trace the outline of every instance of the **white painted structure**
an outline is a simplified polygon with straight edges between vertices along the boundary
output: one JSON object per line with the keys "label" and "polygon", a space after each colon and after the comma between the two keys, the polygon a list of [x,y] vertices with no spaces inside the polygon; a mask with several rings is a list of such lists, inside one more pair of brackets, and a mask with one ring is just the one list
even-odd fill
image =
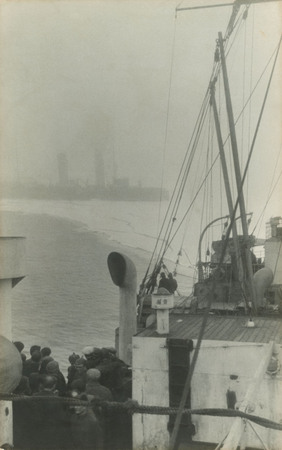
{"label": "white painted structure", "polygon": [[[25,275],[25,262],[24,258],[25,254],[25,239],[20,237],[0,237],[0,334],[11,341],[12,337],[11,297],[11,290]],[[0,445],[6,443],[13,444],[13,425],[12,402],[0,401]],[[1,365],[0,369],[1,377],[6,376],[9,371],[5,365],[5,358],[3,356],[1,350]]]}
{"label": "white painted structure", "polygon": [[[282,375],[280,369],[282,358],[282,325],[278,316],[268,317],[259,316],[248,321],[246,316],[222,316],[210,315],[191,382],[191,409],[205,409],[209,408],[236,409],[282,424]],[[148,325],[142,332],[132,337],[132,355],[133,389],[132,396],[140,405],[168,407],[170,402],[169,387],[170,378],[169,367],[169,350],[167,344],[167,338],[183,340],[192,340],[195,348],[203,318],[196,314],[169,314],[161,298],[153,295],[152,306],[159,315],[156,329]],[[227,450],[236,450],[240,442],[240,449],[248,448],[282,450],[282,431],[266,428],[239,418],[192,415],[192,422],[195,427],[194,441],[218,444],[224,441],[227,435],[226,444],[221,448]],[[146,414],[133,414],[133,450],[169,449],[170,439],[168,428],[169,416]],[[265,264],[274,274],[273,285],[276,303],[282,305],[282,255],[281,251],[282,233],[274,222],[276,234],[265,242]],[[135,305],[135,296],[131,301]],[[234,404],[230,406],[230,397]],[[189,357],[193,358],[193,350]]]}
{"label": "white painted structure", "polygon": [[274,303],[279,306],[280,309],[282,309],[282,217],[276,217],[271,219],[267,226],[267,234],[268,238],[265,242],[265,266],[271,269],[273,275],[273,279],[272,284],[269,290],[273,294]]}
{"label": "white painted structure", "polygon": [[167,334],[169,331],[169,310],[173,308],[174,304],[174,298],[173,294],[152,294],[152,303],[151,307],[156,310],[157,320],[157,333],[161,335]]}
{"label": "white painted structure", "polygon": [[[133,339],[133,359],[132,363],[133,377],[133,387],[132,398],[142,405],[155,406],[169,406],[169,385],[168,362],[168,354],[165,337],[146,338],[135,336]],[[164,450],[168,448],[169,444],[169,434],[167,430],[168,416],[163,416],[144,414],[135,414],[133,417],[133,450],[153,449],[155,448]]]}
{"label": "white painted structure", "polygon": [[282,239],[273,238],[265,242],[265,262],[266,266],[270,268],[274,275],[273,284],[275,285],[282,284],[282,244]]}
{"label": "white painted structure", "polygon": [[[267,351],[271,356],[268,343],[233,342],[228,341],[204,340],[202,344],[192,380],[191,389],[191,408],[227,408],[227,395],[230,390],[237,400],[236,407],[240,408],[240,404],[245,398],[247,392],[251,385],[262,360],[269,362],[265,360]],[[169,406],[169,380],[168,349],[166,343],[166,337],[150,337],[134,336],[133,341],[133,398],[143,405]],[[274,375],[270,375],[263,368],[259,385],[251,399],[247,403],[245,411],[278,422],[282,423],[282,377],[280,371]],[[133,418],[133,448],[142,450],[154,448],[169,449],[168,416],[145,415],[135,414]],[[235,418],[229,418],[193,415],[192,420],[197,432],[193,437],[193,441],[219,443],[225,438],[232,426]],[[242,435],[241,443],[258,449],[264,448],[262,442],[266,443],[271,450],[282,450],[282,432],[262,427],[252,423],[245,423],[239,418]],[[275,347],[278,353],[272,356],[280,361],[282,360],[282,345]],[[196,343],[194,339],[194,349]]]}
{"label": "white painted structure", "polygon": [[[254,377],[260,364],[264,360],[269,344],[211,341],[203,341],[197,362],[191,386],[191,395],[192,409],[205,407],[206,408],[227,408],[226,397],[228,390],[235,393],[237,401],[236,408],[240,408],[248,390],[254,381]],[[281,423],[282,419],[282,377],[280,372],[275,375],[270,375],[265,371],[258,386],[246,408],[246,412],[266,418]],[[222,441],[231,428],[234,419],[230,418],[200,416],[192,416],[192,421],[196,428],[196,434],[192,440],[218,443]],[[246,446],[257,448],[264,448],[261,442],[252,427],[256,430],[264,443],[272,450],[280,450],[282,446],[282,432],[259,426],[254,424],[244,426],[243,441]],[[277,347],[278,354],[274,356],[282,361],[282,345]],[[242,418],[239,424],[243,424]]]}

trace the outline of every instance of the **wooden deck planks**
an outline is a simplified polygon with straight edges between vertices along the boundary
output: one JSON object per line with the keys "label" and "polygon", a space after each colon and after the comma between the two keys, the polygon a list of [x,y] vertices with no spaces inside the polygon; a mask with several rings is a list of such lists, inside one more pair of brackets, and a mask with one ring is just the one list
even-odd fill
{"label": "wooden deck planks", "polygon": [[279,331],[281,327],[281,325],[277,320],[277,323],[275,324],[272,325],[274,326],[267,328],[266,326],[266,330],[265,337],[267,340],[268,341],[275,341],[277,340],[279,335]]}
{"label": "wooden deck planks", "polygon": [[258,333],[256,335],[256,339],[260,341],[261,342],[269,342],[269,335],[270,335],[273,328],[273,324],[271,322],[271,326],[269,326],[270,324],[266,319],[262,319],[257,325],[258,329]]}
{"label": "wooden deck planks", "polygon": [[[219,340],[241,342],[264,343],[272,341],[282,344],[282,320],[278,317],[254,317],[255,328],[247,328],[248,316],[219,316],[209,315],[207,324],[205,330],[203,339],[208,340]],[[203,315],[195,314],[172,314],[170,317],[170,336],[175,338],[186,339],[197,339],[200,331],[203,319]],[[144,336],[158,336],[156,332],[156,325],[151,327],[140,332],[139,335]]]}
{"label": "wooden deck planks", "polygon": [[241,340],[239,339],[242,334],[245,330],[245,325],[248,319],[244,316],[245,317],[240,317],[236,322],[235,320],[231,331],[229,334],[229,340],[233,341],[237,341]]}
{"label": "wooden deck planks", "polygon": [[236,322],[230,318],[226,319],[222,322],[224,323],[220,323],[220,325],[215,337],[216,339],[221,340],[226,338],[226,336],[229,336],[230,331],[236,324]]}
{"label": "wooden deck planks", "polygon": [[254,322],[255,323],[255,327],[253,328],[248,328],[246,325],[248,321],[248,318],[246,318],[246,321],[244,327],[243,325],[242,333],[239,340],[241,342],[257,342],[257,338],[261,333],[261,329],[263,322],[257,318],[256,319]]}

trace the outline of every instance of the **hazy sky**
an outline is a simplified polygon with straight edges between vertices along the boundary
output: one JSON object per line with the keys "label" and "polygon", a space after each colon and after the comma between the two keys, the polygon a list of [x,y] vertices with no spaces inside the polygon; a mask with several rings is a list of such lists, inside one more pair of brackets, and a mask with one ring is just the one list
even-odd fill
{"label": "hazy sky", "polygon": [[[179,12],[175,18],[175,7],[181,3],[171,0],[109,0],[97,1],[73,0],[65,1],[11,0],[1,2],[0,52],[1,60],[1,161],[2,179],[39,180],[49,183],[57,182],[57,153],[64,152],[68,156],[70,177],[81,182],[95,183],[95,150],[102,149],[109,178],[116,167],[116,176],[129,177],[132,183],[160,185],[163,173],[166,186],[172,186],[182,161],[210,77],[216,38],[219,31],[224,32],[232,7]],[[281,127],[281,76],[276,75],[266,114],[268,129],[263,132],[252,167],[255,181],[250,181],[250,198],[258,211],[267,198],[271,178],[276,179],[281,168]],[[252,36],[245,30],[245,47],[234,49],[245,61],[245,66],[236,63],[231,67],[234,78],[239,78],[251,61],[257,72],[253,69],[253,85],[278,42],[281,26],[282,9],[275,3],[259,5],[249,11],[251,24],[255,23]],[[272,201],[271,215],[281,214],[277,188]],[[245,56],[258,37],[259,56]],[[181,6],[209,4],[211,0],[201,1],[186,0]],[[254,104],[250,120],[256,121],[257,112]],[[234,96],[241,99],[241,94],[235,91]]]}

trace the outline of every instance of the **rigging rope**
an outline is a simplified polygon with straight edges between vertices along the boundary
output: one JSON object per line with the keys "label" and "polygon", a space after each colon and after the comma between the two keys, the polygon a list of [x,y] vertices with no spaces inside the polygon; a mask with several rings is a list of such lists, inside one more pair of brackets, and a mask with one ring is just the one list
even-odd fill
{"label": "rigging rope", "polygon": [[[242,93],[242,103],[244,106],[245,102],[245,98],[246,82],[246,51],[247,45],[246,38],[247,40],[246,29],[246,22],[245,20],[244,34],[244,38],[243,57],[243,75],[242,86],[243,84]],[[245,123],[244,118],[244,112],[242,115],[242,121],[241,140],[241,161],[243,161],[243,157],[244,151],[243,153],[244,145],[244,127]]]}
{"label": "rigging rope", "polygon": [[252,154],[253,154],[254,147],[258,132],[259,127],[262,117],[264,110],[270,87],[274,72],[275,67],[278,59],[278,56],[280,49],[282,38],[282,34],[281,34],[274,61],[269,80],[267,86],[266,92],[264,97],[262,105],[257,124],[253,138],[247,161],[243,175],[242,180],[241,186],[240,190],[242,190],[243,184],[247,175],[250,162]]}
{"label": "rigging rope", "polygon": [[[244,106],[242,110],[239,114],[235,122],[236,125],[244,110],[254,94],[255,91],[274,55],[276,55],[269,82],[268,83],[268,87],[266,95],[264,100],[262,109],[256,130],[256,134],[257,134],[258,127],[262,116],[262,112],[265,104],[266,98],[270,85],[270,84],[274,70],[278,55],[281,43],[281,37],[279,43],[275,50],[269,59],[262,73],[254,87]],[[207,175],[204,179],[199,188],[190,205],[186,211],[180,223],[168,245],[170,245],[172,241],[177,233],[185,218],[189,212],[191,208],[192,204],[196,199],[206,180],[208,176],[216,162],[219,156],[217,155]],[[248,169],[248,162],[250,159],[250,153],[248,159],[245,169],[245,177]],[[255,136],[252,143],[252,150],[254,147],[255,139],[256,135]],[[229,134],[224,142],[224,146],[228,140]]]}
{"label": "rigging rope", "polygon": [[[276,47],[265,66],[265,67],[255,85],[243,108],[239,114],[235,122],[235,124],[237,124],[243,113],[245,109],[249,103],[254,93],[267,69],[273,57],[276,53],[277,51],[277,47]],[[227,138],[226,141],[228,138],[227,136]]]}
{"label": "rigging rope", "polygon": [[[156,273],[160,266],[165,253],[170,245],[169,236],[171,235],[174,224],[186,182],[196,148],[196,144],[198,141],[203,124],[207,109],[208,101],[208,89],[204,98],[204,99],[191,139],[184,158],[184,162],[174,188],[172,196],[160,231],[151,257],[148,268],[142,283],[144,285],[149,272],[150,267],[158,246],[161,239],[161,236],[166,224],[166,227],[162,241],[153,273]],[[175,203],[173,206],[173,200]],[[178,187],[178,194],[177,192]]]}
{"label": "rigging rope", "polygon": [[[252,92],[253,88],[253,70],[254,50],[254,33],[255,13],[255,8],[253,8],[252,11],[253,12],[252,17],[251,41],[251,48],[250,69],[249,91],[250,92]],[[247,144],[248,148],[250,148],[251,136],[251,127],[252,107],[252,103],[250,99],[250,101],[248,111],[248,133]],[[247,180],[246,192],[247,194],[247,202],[246,206],[248,210],[248,204],[249,180]]]}
{"label": "rigging rope", "polygon": [[[170,237],[172,233],[180,203],[182,198],[188,175],[190,171],[192,162],[199,139],[200,135],[207,112],[209,88],[208,88],[205,95],[195,127],[186,152],[179,176],[176,182],[170,202],[159,234],[150,260],[149,265],[143,280],[142,285],[144,285],[148,275],[151,265],[162,235],[166,221],[168,222],[164,234],[155,265],[154,274],[158,271],[162,263],[165,254],[172,242],[179,229],[191,208],[201,189],[198,189],[197,193],[185,214],[179,226],[174,234],[172,240]],[[213,79],[219,73],[220,61],[215,61],[213,67],[211,79]],[[227,47],[230,34],[230,31],[225,33],[225,47]],[[205,184],[202,182],[201,187]],[[178,195],[176,193],[178,187]],[[175,203],[173,207],[173,199]],[[237,20],[236,27],[239,20]],[[207,177],[203,180],[205,181]]]}
{"label": "rigging rope", "polygon": [[[188,175],[190,171],[192,162],[200,136],[200,132],[203,126],[204,120],[207,112],[207,108],[209,100],[209,87],[205,94],[197,121],[185,155],[179,176],[175,185],[171,199],[160,231],[146,272],[141,285],[141,290],[143,290],[149,273],[150,268],[160,241],[162,241],[153,271],[151,276],[159,272],[164,256],[172,241],[170,238],[175,222],[180,203],[182,198]],[[238,21],[234,24],[235,19],[239,10],[238,5],[233,5],[232,21],[231,18],[225,35],[225,47],[227,47],[229,38],[233,30],[237,25]],[[215,60],[212,71],[211,80],[219,73],[220,61]],[[166,222],[167,220],[167,226],[162,240],[161,237]],[[186,213],[181,222],[182,226],[183,220],[187,215]],[[177,196],[176,193],[177,187],[179,189]],[[171,69],[170,78],[170,84],[172,71]],[[173,199],[175,203],[173,207]],[[180,230],[178,226],[177,231]]]}
{"label": "rigging rope", "polygon": [[254,228],[252,232],[253,235],[254,233],[256,228],[264,213],[267,206],[274,191],[277,185],[282,174],[282,170],[281,170],[275,183],[271,191],[268,196],[266,203],[260,215]]}
{"label": "rigging rope", "polygon": [[233,40],[231,41],[229,49],[226,52],[226,58],[227,58],[236,40],[240,30],[243,23],[247,17],[248,10],[250,6],[251,5],[247,5],[246,7],[245,5],[245,10],[243,11],[237,19],[236,23],[234,24],[234,28],[236,28],[236,30],[233,36]]}
{"label": "rigging rope", "polygon": [[[71,406],[81,406],[100,407],[106,411],[123,411],[129,414],[136,414],[169,415],[176,415],[179,408],[173,407],[139,405],[137,401],[130,399],[124,403],[104,401],[96,399],[90,401],[82,400],[72,397],[68,397],[42,396],[38,395],[34,396],[28,396],[20,394],[14,394],[0,393],[0,401],[25,402],[50,402],[67,404]],[[220,417],[229,417],[233,418],[238,417],[249,420],[263,427],[272,429],[282,431],[282,424],[263,417],[250,414],[238,410],[219,408],[205,408],[189,409],[185,408],[182,413],[185,415],[198,415]]]}
{"label": "rigging rope", "polygon": [[193,203],[194,203],[207,179],[213,168],[219,156],[218,154],[217,156],[213,162],[207,174],[202,182],[199,187],[197,191],[183,217],[179,225],[168,244],[168,246],[170,245],[181,226],[185,218],[190,211],[192,207]]}
{"label": "rigging rope", "polygon": [[[208,299],[208,305],[204,315],[195,350],[188,375],[186,381],[176,419],[171,439],[172,448],[174,448],[178,431],[186,400],[190,387],[192,377],[199,351],[205,328],[208,320],[208,316],[215,288],[215,282],[214,280],[211,294]],[[172,208],[171,222],[168,224],[165,236],[167,240],[163,240],[162,247],[163,250],[162,257],[175,236],[176,232],[172,235],[172,229],[174,225],[176,214],[184,188],[184,181],[186,181],[191,165],[190,156],[192,157],[195,150],[195,145],[192,144],[191,152],[188,159],[188,154],[192,140],[195,133],[195,139],[194,144],[199,141],[199,134],[194,131],[184,159],[184,163],[187,159],[189,164],[182,172],[182,180],[178,179],[175,188],[180,184],[180,192],[176,198],[176,202],[174,208]],[[250,161],[257,135],[268,92],[274,69],[277,59],[281,41],[280,39],[279,45],[271,75],[261,111],[258,121],[245,169],[241,182],[241,186],[238,190],[238,194],[233,213],[223,246],[223,250],[219,264],[219,268],[222,266],[223,256],[226,250],[229,237],[239,203],[239,196],[243,188]],[[198,119],[201,118],[197,123],[194,130],[199,131],[202,127],[198,126],[202,124],[201,120],[206,116],[207,108],[206,110],[209,88],[205,95],[203,105],[206,107],[201,109]],[[178,231],[184,219],[190,210],[194,201],[202,187],[217,158],[216,158],[210,170],[201,184],[197,192],[182,219],[181,222],[176,231]],[[230,36],[231,31],[233,31],[235,18],[233,16],[231,21],[230,19],[229,27],[226,33],[225,48],[227,47],[227,40]],[[216,61],[213,68],[211,80],[217,77],[218,73],[219,73],[220,63]],[[248,100],[241,113],[242,114],[249,100]],[[251,94],[249,98],[253,95]]]}
{"label": "rigging rope", "polygon": [[[180,201],[182,197],[188,174],[190,170],[192,161],[200,135],[200,131],[203,125],[203,120],[206,114],[209,96],[209,87],[205,94],[192,136],[186,152],[179,176],[175,185],[171,199],[166,213],[165,218],[157,239],[149,264],[148,268],[142,282],[141,286],[144,286],[157,248],[161,238],[161,234],[164,228],[164,225],[168,217],[169,213],[175,194],[177,187],[179,187],[179,192],[175,200],[175,206],[172,210],[165,234],[160,249],[153,273],[157,271],[157,269],[160,265],[165,253],[171,242],[168,238],[171,234],[174,223],[178,209]],[[212,73],[210,80],[214,78],[219,71],[220,65],[220,61],[215,61],[213,66]],[[231,31],[228,33],[226,32],[224,45],[227,46],[228,41]],[[192,145],[191,153],[191,157],[187,160],[191,146]],[[192,146],[193,138],[195,143]],[[179,180],[182,175],[182,181]],[[168,244],[164,245],[166,241]],[[182,225],[183,220],[181,222]]]}
{"label": "rigging rope", "polygon": [[167,144],[168,128],[169,117],[170,107],[171,92],[172,80],[172,75],[174,63],[175,48],[176,30],[176,19],[177,17],[175,15],[174,26],[173,39],[172,43],[171,56],[170,70],[169,79],[169,86],[167,104],[166,116],[165,131],[164,141],[163,150],[164,148],[163,155],[162,167],[161,188],[161,196],[159,204],[158,225],[160,222],[160,213],[161,207],[162,193],[164,182],[164,170],[165,152]]}
{"label": "rigging rope", "polygon": [[[167,108],[166,119],[165,132],[163,158],[162,168],[161,191],[162,193],[164,178],[164,169],[165,151],[167,142],[168,128],[169,115],[170,107],[171,89],[172,81],[172,76],[174,61],[175,46],[176,32],[176,17],[175,15],[174,26],[173,39],[171,53],[170,75],[169,78],[169,87],[167,103]],[[141,284],[141,290],[143,290],[153,258],[154,258],[155,251],[159,242],[160,236],[163,228],[163,224],[159,232],[158,237],[156,241],[155,247],[153,252],[146,272]],[[158,223],[160,223],[160,219],[161,201],[159,202]]]}
{"label": "rigging rope", "polygon": [[256,435],[263,446],[264,450],[270,450],[266,445],[261,437],[257,431],[253,426],[251,422],[247,421],[246,420],[247,425],[248,423],[249,425],[252,429]]}
{"label": "rigging rope", "polygon": [[[209,88],[205,94],[201,109],[197,119],[196,124],[185,155],[184,160],[169,203],[162,226],[160,231],[146,272],[142,282],[141,287],[143,289],[147,279],[157,275],[160,271],[163,259],[167,251],[183,223],[185,219],[187,220],[188,214],[191,210],[193,205],[201,190],[208,176],[212,172],[210,170],[198,189],[196,194],[193,198],[176,229],[175,230],[175,225],[179,209],[188,175],[190,171],[196,148],[199,141],[201,131],[206,117],[208,104],[208,98]],[[248,98],[241,112],[237,118],[235,123],[236,125],[247,105],[250,101],[273,55],[272,55],[249,97]],[[220,61],[215,60],[212,72],[211,80],[219,75]],[[149,271],[153,260],[157,252],[157,248],[159,248],[153,271],[149,276]],[[228,40],[231,34],[226,33],[225,48],[227,49]],[[212,168],[218,158],[218,154],[211,167]],[[229,134],[224,143],[224,146],[229,138]]]}
{"label": "rigging rope", "polygon": [[[211,294],[208,299],[208,305],[204,315],[195,350],[189,371],[186,380],[181,400],[175,422],[171,438],[171,446],[173,450],[175,450],[176,442],[181,419],[183,411],[190,388],[191,381],[194,370],[198,356],[205,328],[208,320],[208,316],[210,309],[213,295],[212,295],[215,291],[215,280],[213,280],[213,284]],[[219,269],[221,268],[226,250],[229,237],[239,203],[239,199],[242,191],[248,168],[253,149],[262,115],[273,74],[276,63],[281,42],[281,36],[275,59],[274,64],[264,100],[262,109],[259,118],[252,144],[248,157],[247,163],[245,169],[238,192],[237,198],[230,223],[229,229],[227,230],[226,239],[225,239],[219,263]]]}
{"label": "rigging rope", "polygon": [[[181,420],[184,408],[190,388],[192,378],[198,357],[205,329],[207,324],[213,298],[215,291],[216,284],[216,280],[213,278],[212,285],[210,294],[208,297],[207,302],[207,306],[205,311],[197,340],[197,343],[195,348],[187,377],[185,383],[179,407],[171,437],[171,446],[172,450],[175,450],[176,441]],[[230,225],[227,231],[225,239],[223,242],[223,247],[218,266],[219,271],[221,269],[228,244],[229,238],[235,218],[237,209],[239,204],[239,193],[236,201],[232,216],[230,219]]]}
{"label": "rigging rope", "polygon": [[[178,211],[182,198],[188,175],[190,171],[192,163],[192,161],[194,157],[197,145],[199,141],[200,135],[204,122],[207,112],[207,107],[204,109],[200,124],[199,125],[193,146],[189,155],[189,159],[183,175],[183,177],[181,181],[181,188],[177,196],[177,199],[174,211],[173,217],[176,217],[176,212]],[[165,240],[164,243],[167,242],[164,246],[162,258],[169,247],[172,241],[173,240],[169,240],[172,232],[172,226],[171,226],[168,232]]]}

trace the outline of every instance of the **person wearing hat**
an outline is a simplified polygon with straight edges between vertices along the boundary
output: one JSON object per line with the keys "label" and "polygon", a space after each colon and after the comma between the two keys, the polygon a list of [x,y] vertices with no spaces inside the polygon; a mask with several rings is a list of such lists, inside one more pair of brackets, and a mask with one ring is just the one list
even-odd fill
{"label": "person wearing hat", "polygon": [[[32,425],[32,435],[30,439],[30,446],[28,447],[34,450],[45,449],[52,450],[64,448],[64,443],[66,435],[66,430],[65,428],[67,421],[65,409],[62,402],[54,400],[58,397],[57,386],[57,379],[55,376],[48,374],[41,377],[40,387],[39,392],[32,395],[35,397],[44,397],[44,399],[32,403],[30,408],[33,416],[30,425]],[[48,363],[54,365],[55,361]],[[51,397],[50,401],[47,400]]]}
{"label": "person wearing hat", "polygon": [[26,359],[27,359],[25,354],[23,353],[22,352],[24,348],[24,344],[22,342],[18,341],[14,341],[13,343],[18,350],[21,356],[22,362],[26,361]]}
{"label": "person wearing hat", "polygon": [[13,341],[13,343],[20,353],[22,352],[24,348],[24,344],[20,341]]}
{"label": "person wearing hat", "polygon": [[164,272],[161,272],[160,277],[160,279],[158,287],[159,289],[162,288],[166,289],[169,293],[170,284],[169,286],[169,281]]}
{"label": "person wearing hat", "polygon": [[45,347],[40,350],[42,356],[42,360],[46,357],[50,356],[51,354],[51,348],[49,347]]}
{"label": "person wearing hat", "polygon": [[80,359],[80,356],[77,354],[73,352],[69,357],[68,359],[71,365],[74,365],[77,360]]}
{"label": "person wearing hat", "polygon": [[83,348],[82,352],[85,357],[91,355],[94,351],[94,347],[92,346],[87,346]]}
{"label": "person wearing hat", "polygon": [[42,374],[46,374],[47,372],[46,373],[46,368],[49,362],[54,361],[53,357],[49,356],[44,357],[41,361],[40,370],[39,368],[39,372],[42,376]]}
{"label": "person wearing hat", "polygon": [[86,360],[85,359],[81,357],[81,358],[76,359],[75,364],[74,364],[76,369],[80,369],[85,368],[85,364]]}
{"label": "person wearing hat", "polygon": [[113,397],[111,391],[106,387],[100,384],[101,373],[98,369],[92,368],[93,369],[88,369],[86,373],[86,391],[85,389],[86,394],[89,394],[95,396],[93,397],[104,401],[113,401]]}
{"label": "person wearing hat", "polygon": [[[111,391],[106,387],[100,384],[101,373],[97,368],[93,368],[86,371],[86,387],[85,392],[88,397],[93,397],[93,400],[97,399],[103,401],[113,401],[113,397]],[[102,431],[105,446],[109,449],[113,447],[110,444],[112,437],[112,422],[113,418],[111,412],[103,410],[93,403],[93,409],[96,416],[99,421]]]}
{"label": "person wearing hat", "polygon": [[[95,449],[99,450],[103,449],[103,440],[101,427],[98,420],[93,411],[90,405],[84,404],[74,406],[74,414],[71,415],[71,434],[75,450],[93,450]],[[88,400],[87,395],[83,394],[78,395],[74,393],[74,397],[83,401],[87,402]]]}
{"label": "person wearing hat", "polygon": [[30,348],[30,355],[32,355],[34,351],[39,351],[41,350],[41,346],[37,345],[32,345]]}
{"label": "person wearing hat", "polygon": [[82,351],[86,359],[85,365],[87,369],[95,368],[100,362],[103,356],[103,353],[101,349],[95,347],[87,346]]}
{"label": "person wearing hat", "polygon": [[67,388],[69,389],[74,378],[75,372],[76,372],[75,363],[81,357],[77,354],[76,354],[73,352],[69,357],[68,359],[70,363],[70,365],[67,370],[68,371],[67,378]]}
{"label": "person wearing hat", "polygon": [[28,359],[23,360],[23,375],[29,377],[31,373],[39,372],[40,365],[41,359],[40,346],[36,345],[34,345],[30,347],[30,353],[31,357]]}
{"label": "person wearing hat", "polygon": [[42,374],[46,373],[46,367],[49,362],[54,360],[51,356],[51,348],[47,347],[45,347],[41,349],[40,352],[42,356],[40,368],[39,373]]}
{"label": "person wearing hat", "polygon": [[85,381],[84,381],[81,379],[76,379],[71,383],[69,392],[71,395],[72,396],[77,395],[81,395],[79,394],[85,393],[86,385]]}
{"label": "person wearing hat", "polygon": [[53,376],[56,380],[56,389],[58,392],[59,396],[64,396],[66,393],[66,382],[64,376],[60,370],[58,362],[57,362],[53,360],[48,363],[46,367],[46,374],[50,376]]}
{"label": "person wearing hat", "polygon": [[27,360],[23,362],[23,375],[29,377],[32,373],[39,372],[40,363],[41,359],[41,355],[40,351],[36,350],[32,352],[32,354],[30,359],[27,359]]}
{"label": "person wearing hat", "polygon": [[177,290],[178,284],[175,278],[173,278],[173,274],[171,273],[168,274],[168,278],[169,292],[173,294],[175,294],[173,293]]}
{"label": "person wearing hat", "polygon": [[68,378],[68,388],[70,388],[73,381],[79,379],[80,379],[85,382],[86,382],[86,373],[87,369],[85,363],[86,365],[86,359],[82,358],[79,358],[75,360],[74,367],[71,377]]}
{"label": "person wearing hat", "polygon": [[117,357],[115,353],[113,353],[112,349],[105,348],[101,349],[102,353],[102,357],[100,363],[95,367],[101,372],[101,376],[100,383],[105,386],[115,395],[115,390],[119,387],[121,383],[121,379],[122,369],[128,367],[124,362]]}

